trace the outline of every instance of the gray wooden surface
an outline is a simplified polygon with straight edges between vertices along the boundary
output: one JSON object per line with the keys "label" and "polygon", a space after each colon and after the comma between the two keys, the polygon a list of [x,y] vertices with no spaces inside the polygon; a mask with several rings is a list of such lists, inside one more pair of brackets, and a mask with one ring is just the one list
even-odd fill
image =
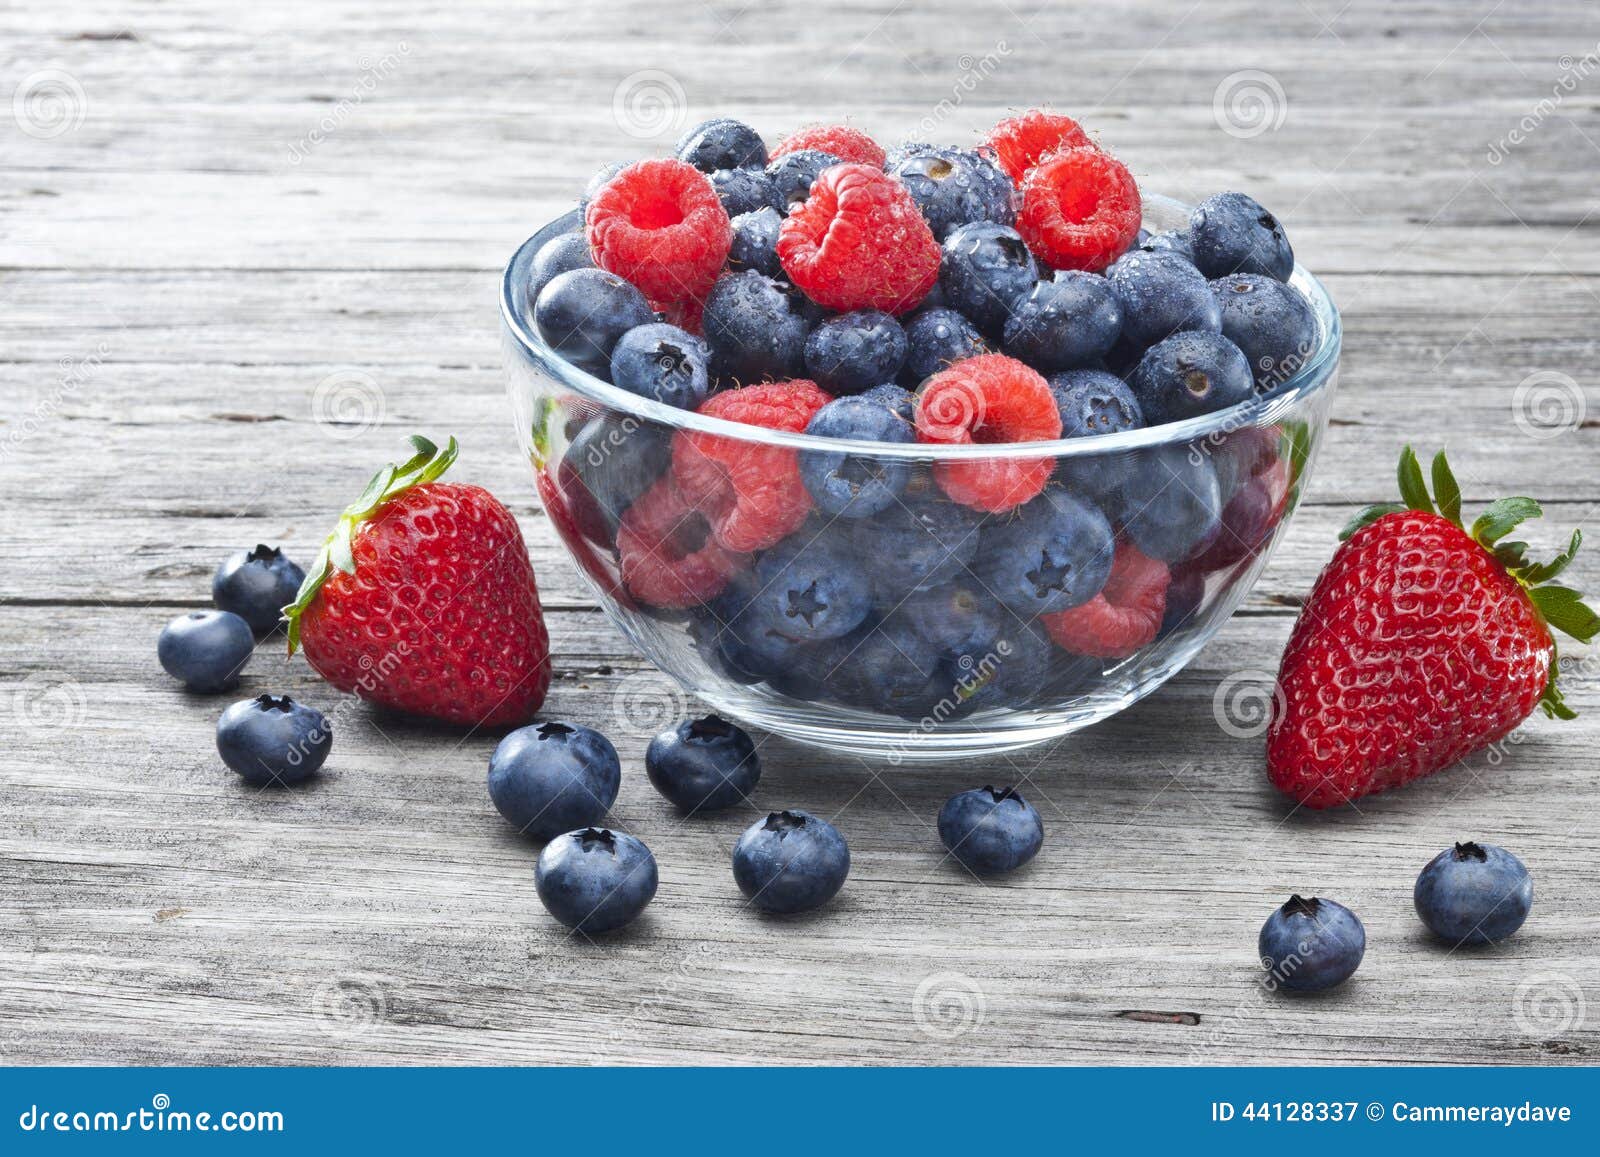
{"label": "gray wooden surface", "polygon": [[[1593,1062],[1600,1053],[1600,817],[1600,662],[1573,648],[1568,698],[1586,717],[1568,726],[1534,721],[1513,745],[1343,814],[1296,814],[1267,787],[1244,713],[1349,510],[1388,496],[1398,446],[1449,444],[1472,501],[1519,491],[1550,500],[1542,544],[1595,514],[1600,423],[1596,199],[1600,18],[1582,1],[1068,4],[975,0],[856,4],[437,3],[73,1],[1,7],[0,120],[0,301],[0,1054],[6,1062],[800,1062]],[[767,133],[842,115],[872,132],[966,141],[1007,109],[1048,101],[1081,114],[1148,187],[1185,197],[1240,186],[1278,211],[1345,311],[1342,393],[1308,503],[1245,609],[1169,687],[1114,720],[1057,746],[968,770],[885,770],[768,740],[760,802],[833,815],[851,840],[855,872],[837,904],[797,922],[763,920],[743,908],[726,861],[748,813],[679,821],[643,780],[645,735],[684,705],[600,617],[538,511],[502,400],[493,294],[503,260],[604,161],[664,149],[677,126],[711,114],[743,114]],[[598,945],[564,935],[540,910],[531,883],[535,851],[498,822],[482,784],[491,742],[379,716],[338,698],[272,648],[257,654],[243,691],[284,690],[336,712],[338,739],[326,772],[305,790],[258,795],[221,768],[211,743],[220,701],[183,695],[156,668],[153,639],[167,617],[207,601],[209,571],[226,552],[264,540],[307,559],[338,508],[413,429],[462,439],[461,477],[489,485],[518,512],[535,555],[560,672],[546,710],[609,729],[626,761],[616,821],[649,840],[663,868],[660,897],[634,931]],[[1409,908],[1414,873],[1437,849],[1469,835],[1510,845],[1531,863],[1539,899],[1524,933],[1490,951],[1449,953],[1426,940]],[[1255,986],[1257,926],[1292,889],[1340,898],[1365,918],[1370,948],[1357,980],[1321,1000],[1277,1000]],[[947,793],[981,780],[1019,780],[1046,817],[1048,845],[1033,867],[986,886],[942,861],[931,819]]]}

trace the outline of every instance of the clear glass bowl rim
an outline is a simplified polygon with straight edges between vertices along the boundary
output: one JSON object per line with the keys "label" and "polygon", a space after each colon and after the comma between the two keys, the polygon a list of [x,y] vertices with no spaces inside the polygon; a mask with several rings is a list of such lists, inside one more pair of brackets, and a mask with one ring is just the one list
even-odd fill
{"label": "clear glass bowl rim", "polygon": [[[966,444],[892,443],[831,438],[768,429],[687,411],[635,395],[578,369],[552,350],[538,334],[518,304],[518,280],[525,284],[527,267],[538,248],[576,223],[579,211],[575,209],[552,220],[521,245],[503,272],[500,299],[502,321],[528,358],[565,387],[609,409],[672,428],[693,430],[765,445],[927,462],[985,459],[1091,456],[1208,439],[1245,428],[1272,425],[1329,386],[1342,344],[1342,320],[1323,284],[1297,262],[1290,282],[1309,300],[1318,321],[1319,347],[1295,375],[1265,399],[1251,399],[1229,408],[1183,421],[1117,433],[1054,440],[1000,444]],[[1189,206],[1175,199],[1146,193],[1143,202],[1170,214],[1188,214]]]}

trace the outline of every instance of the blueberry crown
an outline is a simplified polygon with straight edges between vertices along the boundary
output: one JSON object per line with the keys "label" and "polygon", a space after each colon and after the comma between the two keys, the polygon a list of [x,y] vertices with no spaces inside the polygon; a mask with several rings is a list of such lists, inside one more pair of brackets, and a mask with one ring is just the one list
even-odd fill
{"label": "blueberry crown", "polygon": [[1488,857],[1484,848],[1475,842],[1455,842],[1452,852],[1452,856],[1455,861],[1463,861],[1472,860],[1478,862],[1485,862]]}
{"label": "blueberry crown", "polygon": [[1282,905],[1280,911],[1284,916],[1300,915],[1315,919],[1318,915],[1322,903],[1318,897],[1304,898],[1297,894],[1292,894],[1289,900]]}

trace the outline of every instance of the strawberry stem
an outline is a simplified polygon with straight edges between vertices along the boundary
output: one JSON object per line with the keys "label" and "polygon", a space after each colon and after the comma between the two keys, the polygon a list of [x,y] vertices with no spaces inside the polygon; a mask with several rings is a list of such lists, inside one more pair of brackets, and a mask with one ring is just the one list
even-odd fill
{"label": "strawberry stem", "polygon": [[388,463],[372,477],[358,498],[343,510],[335,527],[323,543],[292,603],[282,609],[287,620],[288,652],[291,656],[298,650],[300,617],[313,602],[335,567],[346,574],[354,574],[356,567],[352,543],[357,530],[392,499],[411,488],[438,480],[457,459],[460,450],[453,435],[443,449],[422,435],[412,435],[408,440],[415,453],[405,463]]}

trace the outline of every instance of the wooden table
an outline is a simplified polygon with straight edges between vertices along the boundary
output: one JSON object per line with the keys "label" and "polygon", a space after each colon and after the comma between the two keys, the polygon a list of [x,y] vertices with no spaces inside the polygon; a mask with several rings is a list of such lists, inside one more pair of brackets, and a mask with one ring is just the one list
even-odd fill
{"label": "wooden table", "polygon": [[[75,1],[4,9],[4,94],[17,94],[0,167],[0,492],[3,496],[0,657],[0,1051],[7,1062],[526,1063],[1593,1062],[1599,1049],[1600,678],[1576,646],[1566,694],[1583,720],[1531,723],[1518,742],[1353,812],[1295,813],[1264,782],[1260,739],[1218,725],[1233,692],[1268,678],[1302,596],[1354,507],[1390,497],[1398,448],[1450,446],[1472,502],[1514,492],[1547,500],[1541,546],[1594,515],[1600,494],[1595,189],[1600,22],[1585,2],[1011,3],[607,4],[305,0],[249,7],[184,0]],[[1149,700],[1071,741],[979,768],[893,771],[768,740],[760,802],[835,815],[855,855],[849,887],[827,911],[782,923],[746,911],[727,870],[730,847],[752,812],[679,821],[642,776],[645,735],[685,705],[604,620],[553,539],[515,449],[502,392],[495,306],[497,275],[509,253],[607,160],[663,150],[684,122],[738,113],[768,133],[843,115],[873,133],[970,141],[1005,110],[1047,101],[1081,115],[1148,187],[1189,198],[1241,187],[1282,213],[1303,261],[1326,279],[1346,318],[1342,391],[1308,501],[1248,604],[1190,667]],[[531,884],[535,852],[496,818],[483,787],[491,740],[375,717],[264,647],[241,692],[286,691],[336,712],[338,738],[325,774],[304,790],[256,794],[220,766],[211,739],[223,699],[185,696],[157,668],[153,640],[168,617],[205,604],[217,560],[261,540],[308,560],[336,511],[415,429],[462,439],[461,477],[488,485],[516,510],[535,555],[559,669],[546,712],[608,728],[625,756],[616,821],[649,839],[663,867],[660,897],[633,932],[599,944],[568,936],[541,912]],[[1472,836],[1510,845],[1532,865],[1539,901],[1524,932],[1490,951],[1447,952],[1424,937],[1408,895],[1417,869],[1442,846]],[[1338,897],[1365,918],[1370,948],[1357,980],[1320,1000],[1273,999],[1256,986],[1255,932],[1290,890]],[[942,860],[932,820],[948,793],[985,780],[1019,781],[1047,819],[1047,849],[1030,869],[985,886]]]}

